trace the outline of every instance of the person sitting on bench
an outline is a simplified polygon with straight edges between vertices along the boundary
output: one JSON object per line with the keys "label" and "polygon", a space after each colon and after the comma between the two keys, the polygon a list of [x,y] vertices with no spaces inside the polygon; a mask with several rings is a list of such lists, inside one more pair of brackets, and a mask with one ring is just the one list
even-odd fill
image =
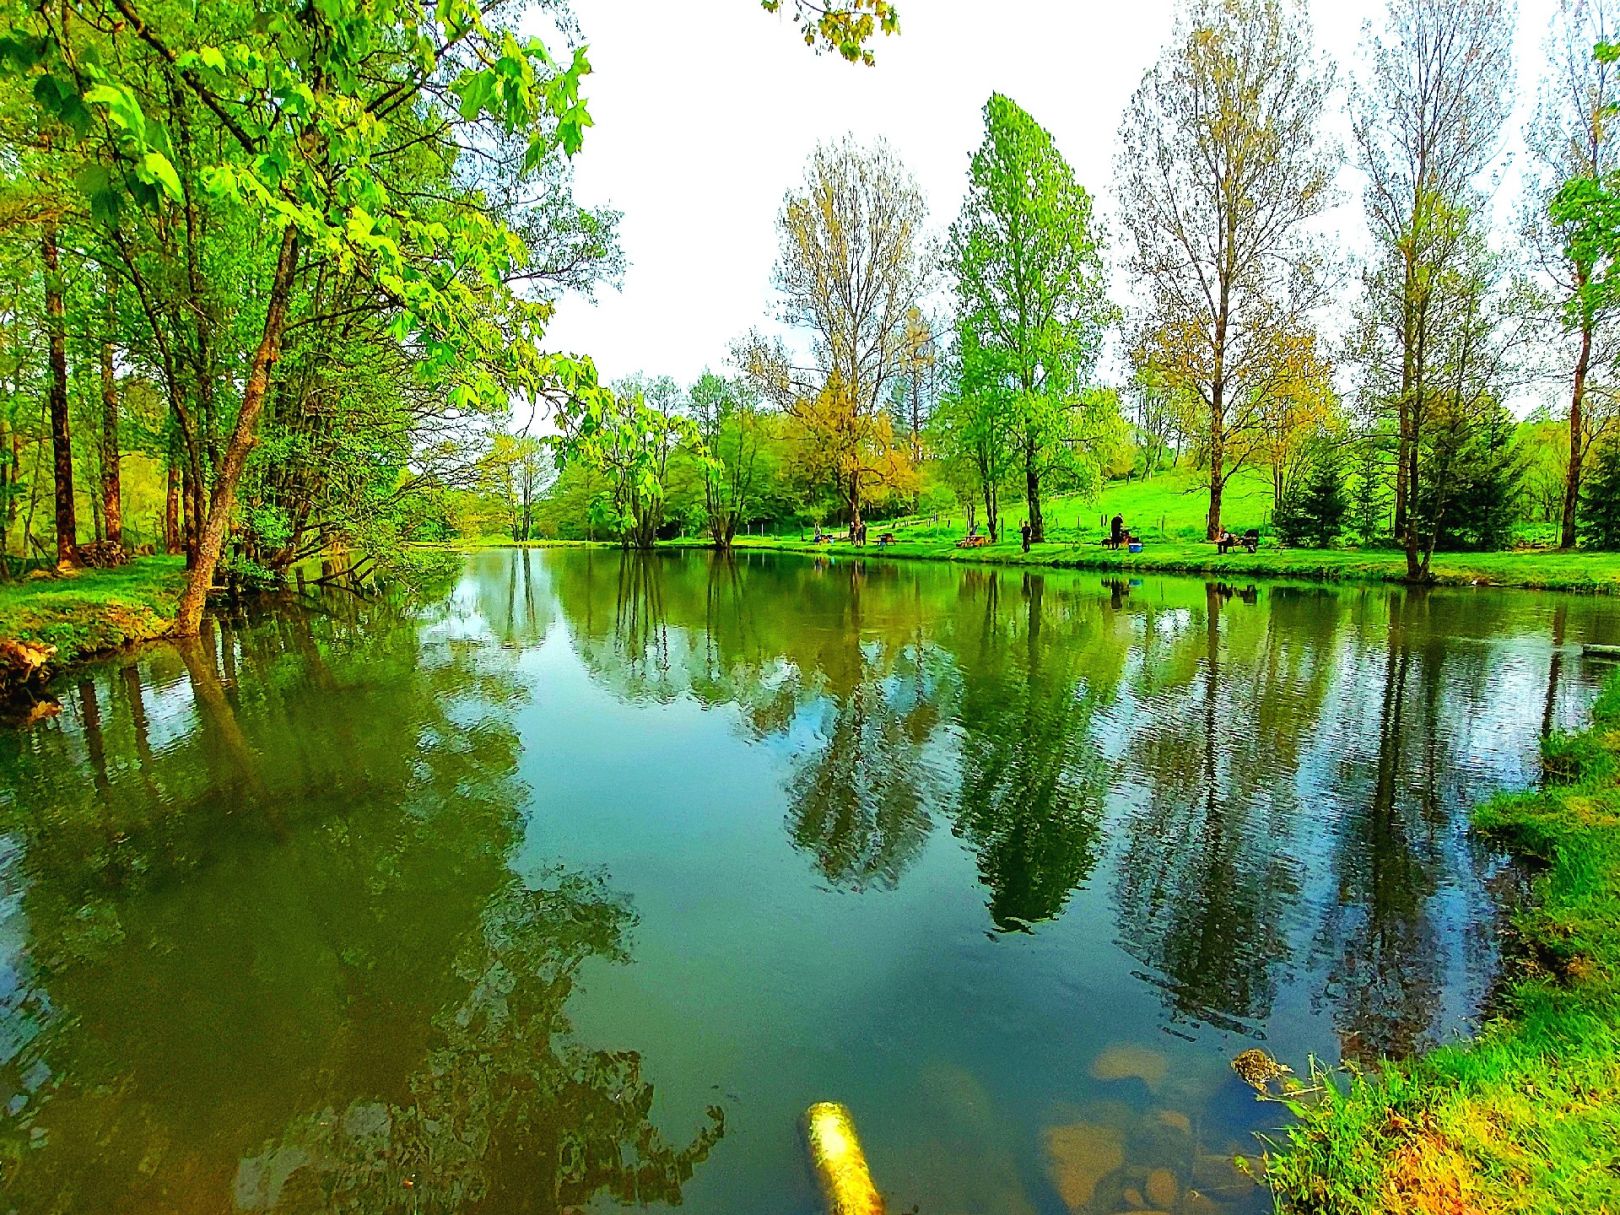
{"label": "person sitting on bench", "polygon": [[1124,544],[1128,542],[1128,534],[1121,515],[1116,514],[1110,522],[1110,534],[1107,543],[1110,548],[1117,550]]}
{"label": "person sitting on bench", "polygon": [[1224,531],[1217,541],[1218,552],[1224,554],[1234,547],[1243,547],[1251,554],[1257,551],[1259,540],[1258,528],[1249,528],[1240,536],[1229,531]]}

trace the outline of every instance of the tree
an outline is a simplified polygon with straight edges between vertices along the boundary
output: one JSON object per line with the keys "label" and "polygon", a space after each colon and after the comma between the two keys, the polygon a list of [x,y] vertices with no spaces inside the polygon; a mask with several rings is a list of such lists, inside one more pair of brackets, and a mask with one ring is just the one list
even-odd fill
{"label": "tree", "polygon": [[1005,383],[983,374],[991,362],[969,353],[979,340],[976,333],[964,326],[957,344],[957,389],[945,395],[930,422],[934,448],[940,452],[948,480],[957,488],[958,496],[967,508],[970,532],[977,504],[984,505],[986,530],[993,543],[1001,536],[1001,493],[1012,485],[1024,462],[1017,438],[1017,420],[1012,392]]}
{"label": "tree", "polygon": [[1280,335],[1280,353],[1272,383],[1257,399],[1255,444],[1258,456],[1270,470],[1274,503],[1286,499],[1298,473],[1313,463],[1312,443],[1338,420],[1331,380],[1333,367],[1321,355],[1315,333]]}
{"label": "tree", "polygon": [[52,446],[57,561],[59,565],[73,565],[78,561],[73,476],[71,428],[68,410],[68,390],[65,345],[65,311],[56,218],[48,217],[41,224],[41,246],[44,275],[45,310],[49,357],[48,397]]}
{"label": "tree", "polygon": [[1423,473],[1410,510],[1425,538],[1424,571],[1434,548],[1489,550],[1505,547],[1517,516],[1525,466],[1523,454],[1515,440],[1515,424],[1510,414],[1491,396],[1475,402],[1448,399],[1431,407],[1432,416],[1424,434]]}
{"label": "tree", "polygon": [[913,307],[908,318],[906,340],[900,377],[891,386],[890,406],[897,427],[906,437],[908,458],[918,478],[912,499],[913,513],[920,509],[921,471],[928,456],[924,440],[928,425],[942,390],[942,363],[944,355],[937,337],[938,325],[923,314],[920,308]]}
{"label": "tree", "polygon": [[1611,438],[1599,444],[1595,453],[1593,473],[1582,485],[1583,498],[1580,520],[1581,538],[1588,547],[1607,550],[1620,549],[1620,443]]}
{"label": "tree", "polygon": [[1472,258],[1485,209],[1476,180],[1495,153],[1512,98],[1512,8],[1501,0],[1390,0],[1385,36],[1367,38],[1368,71],[1355,96],[1351,114],[1359,159],[1367,180],[1366,207],[1377,250],[1364,273],[1364,322],[1377,329],[1378,341],[1369,344],[1369,375],[1396,417],[1397,440],[1394,527],[1406,550],[1409,579],[1427,577],[1422,524],[1410,508],[1418,491],[1429,406],[1437,400],[1433,356],[1441,329],[1467,330],[1477,295],[1458,266]]}
{"label": "tree", "polygon": [[1192,0],[1178,17],[1172,39],[1131,98],[1120,128],[1122,151],[1118,169],[1122,213],[1135,245],[1130,264],[1148,291],[1146,318],[1137,326],[1138,362],[1155,368],[1167,387],[1185,393],[1201,405],[1200,444],[1210,472],[1207,535],[1213,539],[1222,531],[1222,495],[1227,482],[1252,449],[1259,409],[1276,383],[1289,378],[1286,355],[1297,336],[1311,332],[1310,313],[1323,300],[1323,264],[1302,229],[1328,205],[1334,157],[1317,130],[1332,84],[1332,72],[1319,66],[1304,8],[1293,0]]}
{"label": "tree", "polygon": [[608,488],[592,505],[593,517],[617,533],[626,548],[651,549],[663,525],[670,458],[679,446],[696,444],[698,436],[690,418],[684,416],[680,388],[666,376],[648,381],[637,375],[616,383],[607,398],[598,397],[591,408],[558,416],[564,430],[556,445],[563,463],[578,462],[606,477]]}
{"label": "tree", "polygon": [[1611,374],[1620,355],[1610,302],[1586,290],[1597,268],[1591,249],[1573,244],[1570,223],[1554,220],[1551,210],[1559,192],[1569,180],[1603,180],[1620,167],[1606,133],[1620,93],[1620,74],[1613,63],[1593,55],[1593,48],[1614,38],[1617,15],[1613,0],[1561,0],[1546,45],[1547,68],[1534,118],[1525,129],[1525,142],[1530,155],[1530,181],[1523,233],[1551,286],[1549,317],[1573,343],[1573,350],[1559,350],[1569,361],[1568,450],[1559,523],[1561,548],[1573,547],[1578,537],[1577,512],[1584,461],[1609,418],[1593,409],[1592,379]]}
{"label": "tree", "polygon": [[[496,4],[450,0],[429,11],[393,0],[358,8],[215,6],[202,13],[132,0],[80,0],[59,16],[18,8],[0,53],[10,70],[25,77],[40,108],[62,122],[96,159],[76,179],[94,222],[123,253],[172,367],[180,357],[173,338],[215,331],[165,318],[159,304],[173,297],[144,272],[173,264],[147,260],[150,251],[203,217],[203,201],[238,241],[240,322],[251,330],[246,365],[226,379],[200,347],[200,403],[224,383],[236,393],[235,414],[220,447],[175,625],[178,635],[195,634],[232,520],[236,496],[275,377],[296,294],[324,274],[355,276],[387,300],[392,340],[415,348],[415,372],[459,405],[505,404],[510,392],[558,385],[582,399],[601,393],[589,363],[542,354],[538,343],[552,308],[521,299],[506,276],[526,260],[522,240],[465,180],[431,192],[407,188],[432,163],[447,177],[467,149],[519,144],[513,172],[526,179],[579,146],[588,118],[578,91],[589,64],[581,48],[562,64],[537,40],[519,41]],[[193,484],[193,515],[201,513],[202,489]],[[213,299],[195,301],[200,317],[209,317]],[[182,276],[201,276],[194,261]]]}
{"label": "tree", "polygon": [[[822,0],[788,0],[795,23],[806,45],[819,53],[833,49],[846,60],[872,66],[876,60],[869,44],[879,32],[886,36],[899,33],[899,16],[895,6],[887,0],[849,0],[845,3],[833,3]],[[759,0],[765,11],[775,13],[782,9],[785,0]]]}
{"label": "tree", "polygon": [[1303,477],[1290,484],[1278,501],[1271,521],[1280,538],[1287,544],[1304,544],[1324,548],[1334,544],[1342,532],[1349,506],[1346,496],[1342,466],[1338,451],[1328,443],[1318,443],[1312,452]]}
{"label": "tree", "polygon": [[738,528],[747,523],[760,477],[765,436],[758,409],[758,393],[746,380],[728,380],[706,370],[688,392],[689,408],[704,455],[700,460],[706,525],[715,544],[720,549],[730,548]]}
{"label": "tree", "polygon": [[1150,478],[1167,461],[1174,463],[1181,438],[1181,421],[1186,411],[1179,409],[1171,394],[1151,367],[1138,366],[1133,369],[1132,383],[1125,395],[1128,403],[1128,418],[1135,440],[1142,452],[1142,478]]}
{"label": "tree", "polygon": [[102,415],[100,451],[102,509],[106,541],[120,550],[123,545],[119,387],[116,376],[114,336],[117,324],[115,280],[106,281],[105,328],[100,345],[100,376]]}
{"label": "tree", "polygon": [[508,530],[513,542],[525,542],[534,538],[536,506],[553,480],[554,468],[549,448],[540,439],[529,435],[499,435],[487,456],[488,471],[495,491],[506,506],[508,517]]}
{"label": "tree", "polygon": [[985,136],[970,160],[968,192],[949,237],[949,259],[954,278],[962,343],[963,377],[990,391],[1005,391],[1022,461],[1032,543],[1046,539],[1040,496],[1044,474],[1061,471],[1080,483],[1098,480],[1100,434],[1090,426],[1081,399],[1113,312],[1106,298],[1100,223],[1094,218],[1092,201],[1046,131],[1012,100],[997,92],[984,105]]}
{"label": "tree", "polygon": [[898,444],[881,393],[906,367],[910,315],[926,286],[925,203],[915,180],[882,139],[865,148],[850,136],[812,151],[801,187],[787,192],[778,219],[780,246],[773,276],[783,304],[782,320],[808,331],[812,366],[796,368],[780,343],[772,345],[755,335],[742,342],[739,361],[763,390],[775,397],[802,426],[814,468],[836,489],[852,525],[858,525],[868,490],[906,486],[911,474],[905,451]]}
{"label": "tree", "polygon": [[1408,451],[1409,493],[1404,541],[1409,579],[1427,582],[1433,554],[1438,547],[1492,548],[1503,543],[1522,479],[1523,461],[1511,443],[1513,429],[1501,404],[1519,381],[1524,355],[1535,335],[1535,310],[1524,281],[1510,278],[1504,271],[1504,255],[1492,249],[1472,213],[1454,217],[1456,249],[1424,290],[1430,311],[1424,322],[1422,401],[1407,411],[1416,445]]}
{"label": "tree", "polygon": [[1357,436],[1353,443],[1352,467],[1354,475],[1349,512],[1349,524],[1360,544],[1367,545],[1386,535],[1386,525],[1388,520],[1387,469],[1389,454],[1387,436],[1374,431],[1367,431]]}

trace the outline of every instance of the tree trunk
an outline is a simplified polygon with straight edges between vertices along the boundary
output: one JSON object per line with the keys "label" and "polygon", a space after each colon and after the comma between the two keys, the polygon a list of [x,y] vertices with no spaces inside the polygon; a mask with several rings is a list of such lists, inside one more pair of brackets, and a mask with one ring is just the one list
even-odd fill
{"label": "tree trunk", "polygon": [[1408,471],[1409,427],[1407,397],[1403,391],[1399,414],[1395,489],[1392,533],[1398,538],[1403,538],[1406,531],[1408,508]]}
{"label": "tree trunk", "polygon": [[108,329],[101,347],[102,439],[102,508],[106,540],[121,547],[123,543],[121,502],[121,457],[119,427],[119,400],[114,361],[113,328],[116,318],[113,281],[107,283],[107,313]]}
{"label": "tree trunk", "polygon": [[1027,440],[1025,454],[1026,488],[1031,544],[1045,542],[1044,521],[1041,509],[1039,474],[1036,446],[1033,440]]}
{"label": "tree trunk", "polygon": [[1586,322],[1582,327],[1580,352],[1575,366],[1569,420],[1570,451],[1565,483],[1560,542],[1561,547],[1567,549],[1574,547],[1577,541],[1577,512],[1582,472],[1584,436],[1584,395],[1592,344],[1592,326]]}
{"label": "tree trunk", "polygon": [[180,526],[180,473],[172,453],[167,463],[167,478],[163,530],[164,548],[165,552],[172,555],[178,553],[181,547]]}
{"label": "tree trunk", "polygon": [[[1211,384],[1210,413],[1210,465],[1209,506],[1206,521],[1206,540],[1215,541],[1223,534],[1222,505],[1225,478],[1224,459],[1224,382],[1218,375]],[[1220,331],[1224,335],[1224,323]]]}
{"label": "tree trunk", "polygon": [[249,370],[237,419],[220,467],[208,514],[200,532],[197,561],[189,571],[177,608],[174,632],[178,637],[198,636],[208,591],[224,545],[238,484],[255,437],[256,424],[263,408],[274,364],[279,356],[288,303],[297,262],[297,230],[290,225],[284,229],[278,261],[270,290],[262,333]]}
{"label": "tree trunk", "polygon": [[45,268],[45,295],[49,353],[49,375],[48,394],[53,456],[57,560],[60,565],[77,563],[75,508],[65,349],[65,318],[55,221],[47,218],[42,225],[41,247]]}
{"label": "tree trunk", "polygon": [[[1416,441],[1408,441],[1406,458],[1403,464],[1407,496],[1407,503],[1403,536],[1407,560],[1407,576],[1410,581],[1417,582],[1423,579],[1426,562],[1422,561],[1419,534],[1419,513],[1415,507],[1416,488],[1418,483],[1417,446]],[[1438,527],[1438,520],[1433,526]]]}

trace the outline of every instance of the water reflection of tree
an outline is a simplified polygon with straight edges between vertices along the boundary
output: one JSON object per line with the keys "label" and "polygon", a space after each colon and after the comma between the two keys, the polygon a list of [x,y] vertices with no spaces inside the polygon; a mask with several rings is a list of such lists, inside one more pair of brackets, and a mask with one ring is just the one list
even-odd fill
{"label": "water reflection of tree", "polygon": [[591,879],[565,874],[553,885],[534,890],[513,882],[485,905],[482,923],[455,958],[455,969],[467,985],[465,997],[433,1019],[438,1039],[406,1082],[407,1094],[399,1101],[356,1099],[340,1112],[328,1107],[294,1119],[283,1134],[240,1165],[233,1188],[239,1208],[281,1211],[568,1212],[602,1194],[626,1203],[680,1203],[682,1186],[724,1131],[721,1112],[711,1108],[712,1124],[684,1147],[669,1146],[650,1124],[653,1087],[642,1078],[638,1054],[590,1050],[557,1042],[566,1025],[561,1014],[580,964],[592,957],[624,958],[623,935],[629,912]]}
{"label": "water reflection of tree", "polygon": [[1377,720],[1355,734],[1370,739],[1372,747],[1354,746],[1343,760],[1338,780],[1346,789],[1344,814],[1336,836],[1337,899],[1319,930],[1318,948],[1329,955],[1328,990],[1344,1057],[1358,1059],[1409,1055],[1418,1045],[1440,1007],[1447,954],[1431,912],[1439,871],[1446,861],[1442,843],[1449,816],[1438,787],[1442,771],[1450,767],[1439,752],[1445,732],[1439,718],[1443,701],[1441,654],[1424,619],[1429,597],[1415,590],[1388,593],[1387,635],[1372,708]]}
{"label": "water reflection of tree", "polygon": [[795,845],[811,853],[827,881],[852,888],[893,885],[927,839],[934,780],[925,753],[941,724],[941,656],[922,633],[923,605],[915,579],[887,566],[872,570],[857,563],[753,563],[742,557],[624,553],[614,555],[611,575],[592,554],[559,561],[555,583],[582,660],[600,684],[628,700],[666,702],[687,695],[708,706],[735,705],[740,728],[751,737],[793,738],[798,743],[787,780],[788,832]]}
{"label": "water reflection of tree", "polygon": [[1272,592],[1267,612],[1221,583],[1206,586],[1200,628],[1150,630],[1143,662],[1158,672],[1128,749],[1130,773],[1144,793],[1125,820],[1128,838],[1117,887],[1123,947],[1151,967],[1173,1014],[1245,1030],[1268,1015],[1289,950],[1283,919],[1298,896],[1300,862],[1285,851],[1295,809],[1293,790],[1303,748],[1314,735],[1333,670],[1333,642],[1340,616],[1334,596]]}
{"label": "water reflection of tree", "polygon": [[551,623],[549,589],[546,584],[547,562],[528,548],[478,554],[469,561],[467,587],[472,605],[493,636],[504,645],[515,646],[539,644]]}
{"label": "water reflection of tree", "polygon": [[0,869],[8,934],[27,943],[11,960],[16,985],[0,1004],[0,1207],[44,1213],[152,1209],[219,1209],[245,1197],[278,1210],[565,1210],[600,1194],[671,1202],[720,1131],[716,1121],[683,1146],[664,1143],[648,1119],[652,1092],[633,1053],[589,1051],[570,1043],[564,1009],[579,967],[589,958],[624,958],[630,913],[597,879],[562,872],[519,883],[507,865],[520,833],[517,738],[502,710],[521,694],[498,651],[420,645],[417,618],[359,602],[321,614],[254,621],[188,651],[147,650],[134,677],[103,669],[56,723],[11,739],[0,759],[0,827],[10,848]]}
{"label": "water reflection of tree", "polygon": [[1111,769],[1092,735],[1093,718],[1110,697],[1125,651],[1124,639],[1102,625],[1100,617],[1048,599],[1046,578],[1035,573],[1021,578],[1021,604],[1003,606],[1000,577],[994,574],[970,587],[969,596],[982,599],[982,619],[976,638],[961,637],[966,672],[960,702],[962,782],[954,829],[975,848],[993,922],[1005,931],[1057,916],[1094,867],[1100,852],[1100,820]]}
{"label": "water reflection of tree", "polygon": [[814,855],[819,872],[832,884],[850,888],[893,887],[924,845],[933,825],[928,806],[935,798],[935,773],[926,761],[926,748],[941,720],[936,698],[929,694],[931,649],[925,645],[916,611],[915,588],[884,577],[877,585],[883,604],[872,627],[867,620],[868,570],[854,562],[825,571],[848,591],[842,598],[844,616],[817,652],[813,680],[824,725],[795,758],[788,784],[788,831],[795,845]]}

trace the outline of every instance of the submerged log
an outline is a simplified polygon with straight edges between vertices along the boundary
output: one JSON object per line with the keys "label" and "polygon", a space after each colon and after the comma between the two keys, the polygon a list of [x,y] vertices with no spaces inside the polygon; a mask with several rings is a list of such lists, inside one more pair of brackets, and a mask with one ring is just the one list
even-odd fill
{"label": "submerged log", "polygon": [[842,1104],[821,1101],[811,1106],[806,1115],[806,1128],[812,1163],[822,1191],[827,1215],[883,1215],[883,1201],[873,1183],[851,1115]]}

